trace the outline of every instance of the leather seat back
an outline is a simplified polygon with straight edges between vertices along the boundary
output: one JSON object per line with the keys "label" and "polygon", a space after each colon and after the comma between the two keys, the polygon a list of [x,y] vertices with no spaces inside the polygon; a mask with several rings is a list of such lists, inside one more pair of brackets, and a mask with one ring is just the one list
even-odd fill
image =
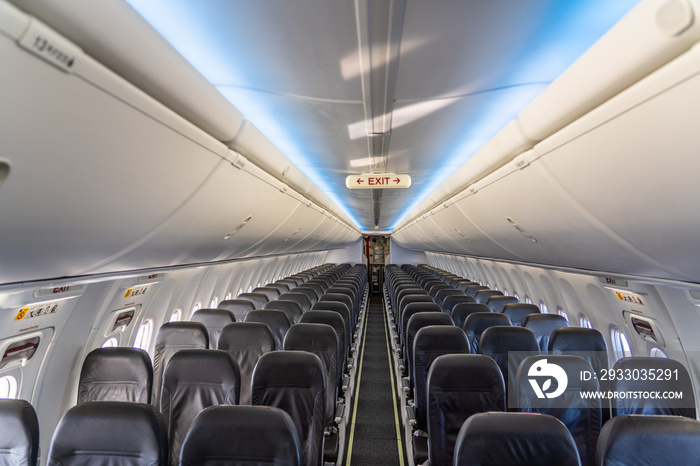
{"label": "leather seat back", "polygon": [[628,465],[645,466],[681,464],[696,464],[700,455],[700,422],[681,416],[653,415],[624,415],[615,417],[605,424],[601,431],[596,452],[596,464],[600,466],[611,466]]}
{"label": "leather seat back", "polygon": [[77,403],[92,401],[127,401],[141,403],[151,403],[153,380],[153,371],[150,356],[144,351],[136,348],[116,347],[114,348],[98,348],[90,352],[83,363],[79,380]]}
{"label": "leather seat back", "polygon": [[238,404],[240,392],[240,375],[237,365],[225,351],[198,349],[177,351],[172,357],[165,370],[160,401],[160,410],[166,423],[169,441],[169,465],[178,466],[181,447],[192,421],[204,408],[224,404]]}
{"label": "leather seat back", "polygon": [[414,388],[414,403],[416,414],[416,429],[427,430],[427,376],[433,361],[444,354],[469,354],[469,342],[462,329],[452,326],[429,326],[420,329],[415,336],[413,348],[413,365],[411,375]]}
{"label": "leather seat back", "polygon": [[569,324],[565,317],[557,314],[531,314],[526,316],[521,323],[520,325],[533,331],[537,340],[542,354],[547,354],[551,335],[555,329],[569,327]]}
{"label": "leather seat back", "polygon": [[36,466],[39,452],[39,427],[37,415],[31,404],[24,400],[6,399],[0,399],[0,464],[9,465]]}
{"label": "leather seat back", "polygon": [[233,299],[231,300],[225,300],[219,303],[218,308],[221,309],[227,309],[233,313],[237,322],[243,322],[245,318],[249,312],[255,309],[255,305],[250,301],[246,299]]}
{"label": "leather seat back", "polygon": [[463,328],[464,323],[468,316],[477,312],[484,312],[488,313],[491,312],[489,307],[485,304],[473,302],[462,302],[455,304],[450,314],[453,319],[454,325]]}
{"label": "leather seat back", "polygon": [[180,466],[220,466],[224,464],[240,464],[301,466],[301,446],[298,433],[290,416],[281,409],[271,407],[253,406],[213,406],[204,410],[195,418],[184,441],[180,458]]}
{"label": "leather seat back", "polygon": [[495,312],[499,313],[502,312],[503,308],[506,304],[517,303],[519,302],[517,298],[510,296],[495,295],[488,298],[485,304],[487,304],[491,310],[491,312]]}
{"label": "leather seat back", "polygon": [[455,466],[490,465],[532,466],[580,466],[580,462],[574,441],[566,427],[557,419],[551,416],[520,413],[499,413],[491,412],[472,415],[463,425],[458,436],[455,452]]}
{"label": "leather seat back", "polygon": [[429,441],[429,459],[431,464],[451,466],[453,462],[455,444],[462,425],[467,418],[476,413],[491,411],[505,411],[505,385],[499,368],[491,358],[481,355],[450,354],[438,357],[431,366],[427,381],[427,410]]}
{"label": "leather seat back", "polygon": [[281,350],[283,346],[284,338],[287,332],[292,325],[287,314],[283,311],[271,309],[267,309],[265,310],[255,310],[250,312],[246,318],[246,322],[256,322],[266,324],[272,332],[275,339],[275,346],[277,350]]}
{"label": "leather seat back", "polygon": [[[591,377],[587,380],[579,374],[592,373],[592,367],[581,357],[569,355],[541,355],[524,358],[516,374],[516,403],[521,411],[552,415],[560,420],[568,429],[575,441],[582,464],[593,466],[596,446],[602,423],[601,400],[595,397],[583,398],[581,392],[594,393],[600,391],[596,377]],[[554,370],[563,371],[567,380],[562,381]],[[541,377],[536,377],[539,372],[549,372],[553,368],[551,373]],[[566,383],[565,388],[562,392],[559,382]]]}
{"label": "leather seat back", "polygon": [[[515,378],[517,370],[523,359],[530,355],[535,355],[539,354],[539,348],[534,333],[530,330],[522,327],[506,326],[497,326],[486,329],[481,336],[478,350],[480,354],[483,354],[493,358],[501,370],[506,386],[506,392],[509,396],[514,394]],[[508,352],[513,352],[510,356]]]}
{"label": "leather seat back", "polygon": [[520,326],[525,317],[530,314],[534,314],[541,313],[539,307],[533,304],[519,303],[509,303],[504,306],[502,313],[508,316],[514,326]]}
{"label": "leather seat back", "polygon": [[326,417],[326,426],[334,425],[335,407],[337,399],[338,384],[341,368],[338,338],[334,328],[329,325],[320,323],[300,323],[292,326],[285,337],[284,350],[289,351],[306,351],[317,355],[323,363],[326,385],[326,403],[325,407]]}
{"label": "leather seat back", "polygon": [[164,371],[169,361],[176,352],[182,349],[208,349],[208,333],[205,326],[201,323],[197,322],[169,322],[161,326],[156,337],[154,358],[153,359],[153,379],[152,402],[155,406],[159,406],[159,396],[162,384],[162,379]]}
{"label": "leather seat back", "polygon": [[471,351],[474,354],[478,353],[479,344],[482,335],[485,330],[491,327],[498,326],[510,326],[511,324],[509,318],[502,314],[490,312],[485,312],[483,313],[474,313],[469,315],[464,322],[462,327],[470,341]]}
{"label": "leather seat back", "polygon": [[696,419],[695,397],[692,383],[687,369],[678,361],[671,359],[648,357],[633,357],[618,360],[613,368],[616,373],[646,373],[663,374],[662,380],[645,380],[630,378],[617,379],[613,380],[613,391],[620,392],[647,391],[652,392],[682,392],[682,399],[649,399],[641,397],[617,398],[614,403],[615,412],[617,416],[631,414],[650,414],[683,416]]}
{"label": "leather seat back", "polygon": [[209,348],[216,349],[218,344],[218,339],[224,326],[232,322],[237,321],[232,311],[220,308],[216,309],[208,309],[200,309],[194,313],[189,321],[202,323],[207,328],[209,339]]}
{"label": "leather seat back", "polygon": [[126,402],[86,402],[75,406],[67,411],[59,423],[52,438],[46,466],[77,466],[98,465],[121,466],[142,466],[163,465],[167,463],[168,448],[167,433],[162,417],[155,407],[145,404]]}
{"label": "leather seat back", "polygon": [[226,351],[229,355],[238,365],[240,377],[240,391],[239,404],[250,404],[250,389],[253,372],[258,361],[262,355],[275,350],[275,341],[271,329],[265,324],[254,322],[237,322],[226,325],[223,330],[219,340],[219,350]]}
{"label": "leather seat back", "polygon": [[323,434],[325,422],[325,371],[323,363],[315,354],[302,351],[276,351],[262,356],[255,370],[252,382],[252,405],[277,407],[285,411],[292,419],[299,434],[302,450],[302,465],[320,466],[323,459]]}

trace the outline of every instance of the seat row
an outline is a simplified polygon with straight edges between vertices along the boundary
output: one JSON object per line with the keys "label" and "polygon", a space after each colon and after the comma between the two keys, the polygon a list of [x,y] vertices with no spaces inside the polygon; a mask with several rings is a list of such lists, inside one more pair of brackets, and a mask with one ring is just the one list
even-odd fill
{"label": "seat row", "polygon": [[[554,404],[538,400],[528,376],[528,369],[540,361],[554,363],[564,368],[572,383],[582,371],[599,374],[602,368],[607,368],[607,354],[603,337],[596,330],[548,324],[546,317],[564,318],[537,313],[527,314],[523,325],[533,322],[536,333],[526,327],[515,327],[506,315],[495,312],[478,312],[470,314],[463,324],[463,330],[453,326],[454,320],[444,309],[435,309],[438,303],[425,301],[407,304],[403,314],[413,306],[434,307],[416,312],[409,317],[402,315],[404,345],[399,347],[404,357],[399,359],[399,368],[407,364],[409,377],[405,387],[407,392],[408,419],[414,426],[409,440],[416,465],[429,458],[433,464],[451,464],[451,455],[461,423],[474,413],[506,409],[506,400],[510,400],[510,409],[550,414],[562,420],[573,436],[582,464],[593,464],[596,443],[601,426],[609,416],[608,403],[599,399],[581,399],[580,391],[600,391],[597,380],[570,384],[566,393]],[[695,418],[693,389],[686,369],[676,361],[651,358],[632,358],[620,360],[614,369],[638,368],[642,367],[678,371],[682,378],[666,387],[680,389],[688,396],[682,403],[644,400],[621,400],[616,407],[618,416],[632,413],[657,414],[678,414]],[[399,297],[401,286],[420,281],[424,286],[432,281],[426,273],[408,265],[412,274],[390,265],[387,269],[387,308],[392,311],[391,296]],[[625,386],[605,386],[603,390],[638,390],[643,388],[630,383]],[[417,297],[423,296],[417,288],[410,291]],[[446,409],[439,409],[440,402],[445,402]],[[467,302],[455,306],[476,304]],[[410,400],[411,388],[415,396]],[[585,357],[570,356],[575,353]],[[489,300],[500,298],[492,295]]]}
{"label": "seat row", "polygon": [[[366,289],[366,267],[343,265],[321,268],[302,277],[294,277],[277,284],[288,289],[287,295],[306,285],[306,290],[322,293],[308,309],[300,310],[298,319],[290,320],[286,311],[273,309],[275,304],[284,301],[302,307],[294,300],[267,300],[267,309],[256,309],[260,303],[252,303],[239,296],[235,305],[247,301],[249,306],[239,322],[225,300],[219,309],[207,309],[194,312],[192,321],[166,323],[160,328],[156,340],[153,364],[145,351],[129,348],[100,348],[90,353],[84,362],[79,383],[78,405],[109,402],[154,405],[164,420],[169,464],[177,465],[192,422],[200,412],[210,406],[225,405],[247,405],[276,406],[288,414],[293,421],[300,444],[303,464],[321,464],[325,459],[336,460],[340,441],[337,424],[342,414],[335,406],[343,392],[342,378],[346,371],[352,337]],[[308,297],[305,293],[297,292],[298,296]],[[89,411],[102,408],[82,408]]]}

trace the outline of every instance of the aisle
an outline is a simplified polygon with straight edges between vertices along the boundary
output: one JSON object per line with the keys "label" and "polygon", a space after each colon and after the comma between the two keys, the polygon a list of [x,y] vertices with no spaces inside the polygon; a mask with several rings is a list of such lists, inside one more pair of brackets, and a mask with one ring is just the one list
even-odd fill
{"label": "aisle", "polygon": [[349,449],[345,466],[382,465],[404,465],[403,443],[400,437],[402,430],[397,424],[399,418],[397,414],[395,388],[393,377],[393,370],[390,366],[385,312],[380,297],[372,297],[369,304],[366,325],[360,347],[360,361],[359,385],[355,398],[357,405],[353,414],[355,423],[350,425]]}

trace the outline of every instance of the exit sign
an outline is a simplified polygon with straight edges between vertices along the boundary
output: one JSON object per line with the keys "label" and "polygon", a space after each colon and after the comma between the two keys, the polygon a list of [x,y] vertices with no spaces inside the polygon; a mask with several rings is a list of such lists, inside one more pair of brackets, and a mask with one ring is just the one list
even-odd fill
{"label": "exit sign", "polygon": [[351,175],[346,178],[346,186],[350,189],[381,189],[404,188],[410,187],[411,183],[411,179],[409,175],[405,174],[383,173],[385,174],[369,174]]}

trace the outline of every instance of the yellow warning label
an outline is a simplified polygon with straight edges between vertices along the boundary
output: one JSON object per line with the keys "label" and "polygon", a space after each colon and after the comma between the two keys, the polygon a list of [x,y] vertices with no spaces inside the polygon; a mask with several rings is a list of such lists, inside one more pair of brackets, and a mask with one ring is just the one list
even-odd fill
{"label": "yellow warning label", "polygon": [[25,317],[29,310],[29,308],[22,308],[17,314],[14,320],[16,321],[21,320]]}
{"label": "yellow warning label", "polygon": [[129,288],[131,289],[128,289],[124,296],[124,298],[128,298],[130,295],[133,289],[134,288]]}
{"label": "yellow warning label", "polygon": [[616,294],[619,299],[623,301],[625,300],[624,296],[618,291],[616,291]]}

